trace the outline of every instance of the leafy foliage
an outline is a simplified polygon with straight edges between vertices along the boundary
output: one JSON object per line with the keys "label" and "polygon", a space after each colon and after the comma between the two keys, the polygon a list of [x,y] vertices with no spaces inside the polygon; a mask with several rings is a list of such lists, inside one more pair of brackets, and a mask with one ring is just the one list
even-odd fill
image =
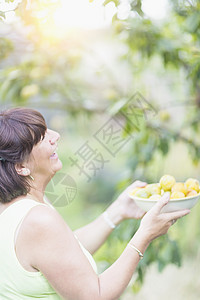
{"label": "leafy foliage", "polygon": [[[127,154],[127,164],[128,176],[117,184],[119,193],[121,188],[135,179],[141,179],[150,182],[156,179],[148,169],[152,164],[158,154],[164,159],[174,144],[181,141],[187,146],[194,163],[198,164],[200,160],[199,142],[196,137],[200,132],[199,120],[200,94],[200,6],[199,1],[170,1],[172,9],[169,18],[159,23],[147,17],[142,10],[142,0],[130,0],[130,16],[125,20],[119,19],[117,13],[113,18],[112,40],[122,44],[127,51],[118,57],[120,63],[126,63],[131,75],[131,85],[124,91],[119,85],[109,68],[103,68],[105,77],[101,78],[100,66],[92,76],[93,81],[85,77],[88,56],[92,56],[87,44],[88,42],[86,32],[83,39],[77,37],[74,32],[65,39],[51,35],[53,30],[51,26],[54,11],[57,5],[55,1],[41,1],[37,0],[32,3],[31,11],[26,9],[26,1],[22,1],[16,12],[21,19],[23,23],[26,40],[31,50],[24,53],[25,58],[0,70],[0,100],[3,105],[39,105],[45,107],[56,108],[76,116],[86,112],[95,117],[97,113],[107,113],[118,118],[128,114],[130,108],[128,104],[131,97],[135,92],[132,87],[136,78],[141,78],[147,68],[151,68],[152,74],[156,75],[157,69],[152,68],[151,63],[158,59],[160,69],[171,77],[172,72],[178,78],[182,71],[183,77],[181,84],[189,88],[184,100],[176,101],[185,108],[184,120],[179,129],[173,125],[173,119],[167,110],[162,108],[162,104],[153,99],[146,101],[143,97],[142,102],[145,106],[138,105],[137,99],[132,101],[134,105],[134,113],[131,120],[124,118],[124,136],[134,135]],[[138,267],[138,276],[133,286],[133,291],[138,291],[144,279],[145,271],[150,264],[157,262],[159,271],[162,271],[167,264],[172,263],[181,266],[181,253],[177,243],[168,234],[152,243]],[[119,256],[125,245],[135,232],[138,226],[138,221],[131,220],[120,225],[97,255],[97,258],[107,266]],[[0,37],[0,59],[2,63],[14,53],[15,47],[8,37]],[[105,7],[112,1],[119,10],[121,1],[115,0],[105,0]],[[141,92],[145,95],[146,85],[141,82]],[[5,13],[0,11],[0,19],[4,19]],[[110,245],[116,244],[115,253]],[[95,81],[103,84],[99,88]],[[8,0],[5,2],[15,2],[12,0]],[[111,196],[110,189],[107,195]],[[89,198],[87,192],[85,198]],[[149,112],[154,112],[153,116]]]}
{"label": "leafy foliage", "polygon": [[0,38],[0,61],[6,58],[13,50],[14,49],[13,44],[9,39],[5,38],[1,37],[3,38]]}

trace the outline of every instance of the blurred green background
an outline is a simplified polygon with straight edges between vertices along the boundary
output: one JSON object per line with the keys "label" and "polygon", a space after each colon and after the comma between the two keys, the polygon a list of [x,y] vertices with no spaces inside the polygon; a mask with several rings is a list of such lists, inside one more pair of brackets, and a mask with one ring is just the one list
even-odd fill
{"label": "blurred green background", "polygon": [[[37,109],[44,114],[49,127],[61,133],[58,152],[64,168],[47,190],[47,196],[66,195],[66,184],[60,181],[67,175],[73,180],[68,185],[73,187],[74,196],[70,199],[59,202],[54,205],[73,230],[90,222],[108,207],[126,186],[137,179],[151,183],[157,182],[162,175],[171,174],[179,181],[184,181],[191,176],[200,180],[199,172],[200,148],[199,149],[200,67],[200,1],[163,1],[115,0],[73,1],[52,0],[18,1],[8,0],[0,2],[0,109],[16,106],[25,106]],[[170,229],[168,234],[153,242],[146,252],[144,259],[139,265],[133,279],[121,299],[168,299],[198,299],[199,291],[198,273],[195,267],[199,261],[199,243],[200,231],[198,221],[200,207],[198,203],[188,216],[180,220]],[[94,256],[101,271],[108,267],[122,252],[127,243],[139,226],[139,221],[129,220],[119,225],[106,242]],[[122,144],[127,141],[114,156],[95,138],[109,120],[121,126],[120,136]],[[96,171],[87,169],[90,179],[83,173],[79,175],[79,168],[71,162],[77,158],[77,152],[86,144],[107,161],[102,166],[100,162]],[[114,149],[109,145],[110,152]]]}

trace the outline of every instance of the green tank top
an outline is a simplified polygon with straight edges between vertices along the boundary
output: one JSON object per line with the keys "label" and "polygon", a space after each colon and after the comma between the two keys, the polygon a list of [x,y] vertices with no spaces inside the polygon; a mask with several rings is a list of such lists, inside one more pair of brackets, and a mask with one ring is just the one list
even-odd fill
{"label": "green tank top", "polygon": [[[33,272],[25,270],[18,260],[16,255],[14,242],[16,229],[20,226],[24,218],[31,208],[37,205],[46,205],[30,199],[23,199],[12,204],[0,214],[0,299],[5,300],[20,300],[37,299],[60,300],[62,299],[55,291],[41,272]],[[96,273],[97,272],[96,265],[90,253],[79,243],[82,249]],[[55,208],[51,205],[52,208]]]}

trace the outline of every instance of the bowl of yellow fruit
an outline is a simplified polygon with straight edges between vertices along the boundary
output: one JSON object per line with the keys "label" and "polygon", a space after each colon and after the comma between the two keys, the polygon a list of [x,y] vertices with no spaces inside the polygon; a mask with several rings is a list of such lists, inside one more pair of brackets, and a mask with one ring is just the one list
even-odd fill
{"label": "bowl of yellow fruit", "polygon": [[161,212],[169,212],[176,211],[184,209],[190,209],[196,204],[200,197],[200,187],[198,179],[190,178],[183,182],[177,182],[173,176],[169,175],[165,175],[160,178],[159,183],[148,184],[144,187],[138,187],[129,192],[129,196],[135,201],[137,205],[145,211],[150,210],[156,202],[160,200],[163,195],[167,192],[170,193],[170,200],[166,206],[165,205]]}

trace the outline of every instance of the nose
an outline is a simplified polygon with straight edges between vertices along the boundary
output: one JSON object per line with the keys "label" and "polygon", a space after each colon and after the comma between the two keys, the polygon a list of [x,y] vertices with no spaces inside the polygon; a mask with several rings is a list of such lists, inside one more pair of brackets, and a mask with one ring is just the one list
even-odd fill
{"label": "nose", "polygon": [[59,139],[60,138],[60,134],[57,132],[49,129],[49,135],[50,133],[49,141],[51,144],[55,144]]}

